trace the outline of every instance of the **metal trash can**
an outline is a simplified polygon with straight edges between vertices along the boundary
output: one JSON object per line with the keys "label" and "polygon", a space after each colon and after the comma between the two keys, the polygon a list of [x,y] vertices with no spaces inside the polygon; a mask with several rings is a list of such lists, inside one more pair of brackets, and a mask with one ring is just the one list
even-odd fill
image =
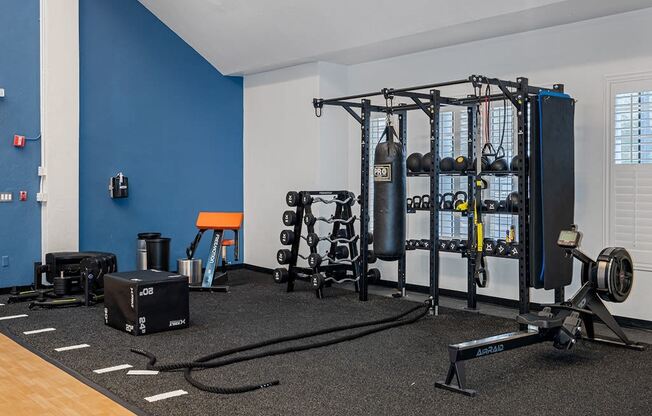
{"label": "metal trash can", "polygon": [[177,260],[177,272],[182,275],[187,276],[189,284],[193,285],[197,285],[201,284],[203,279],[202,270],[202,259],[189,259],[183,258]]}
{"label": "metal trash can", "polygon": [[151,232],[146,232],[142,233],[138,233],[137,246],[137,270],[147,270],[147,254],[146,239],[155,239],[161,237],[161,233]]}

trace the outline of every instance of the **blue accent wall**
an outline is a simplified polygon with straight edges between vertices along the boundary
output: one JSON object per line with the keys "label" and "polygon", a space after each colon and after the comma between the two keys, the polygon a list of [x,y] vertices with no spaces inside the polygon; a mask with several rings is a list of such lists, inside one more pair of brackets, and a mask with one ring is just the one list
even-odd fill
{"label": "blue accent wall", "polygon": [[[39,184],[37,169],[40,163],[40,141],[28,141],[23,149],[13,147],[13,134],[19,134],[34,138],[38,137],[40,130],[40,51],[39,0],[2,1],[0,3],[0,88],[5,88],[5,97],[0,99],[0,192],[13,192],[13,203],[0,203],[0,287],[9,287],[17,285],[27,285],[33,282],[33,263],[40,260],[41,242],[40,207],[36,200]],[[18,193],[23,190],[28,192],[28,201],[20,202]],[[7,266],[3,266],[3,256],[8,260]]]}
{"label": "blue accent wall", "polygon": [[[243,83],[241,77],[225,77],[136,0],[80,0],[80,249],[109,251],[118,254],[119,267],[122,271],[135,269],[137,232],[157,231],[172,239],[170,262],[174,271],[177,257],[185,257],[185,250],[196,234],[195,222],[198,211],[243,211]],[[114,200],[109,198],[108,179],[119,172],[129,177],[129,198]],[[207,258],[209,237],[205,239],[196,256]],[[224,39],[215,41],[233,42],[237,39]]]}

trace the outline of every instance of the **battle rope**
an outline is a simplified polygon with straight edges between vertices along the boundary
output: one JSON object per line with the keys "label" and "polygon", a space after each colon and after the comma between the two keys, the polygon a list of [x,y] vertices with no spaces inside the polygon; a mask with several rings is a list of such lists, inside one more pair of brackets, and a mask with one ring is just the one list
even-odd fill
{"label": "battle rope", "polygon": [[[369,335],[397,327],[412,324],[428,314],[432,301],[428,300],[425,306],[418,305],[398,315],[378,320],[333,327],[304,333],[271,339],[214,353],[197,359],[191,362],[184,362],[161,365],[156,365],[157,357],[153,354],[142,349],[132,348],[131,352],[148,357],[147,369],[163,372],[168,372],[183,369],[185,379],[193,386],[204,391],[221,394],[233,394],[247,392],[280,384],[279,379],[268,382],[236,387],[223,387],[206,385],[194,379],[191,372],[195,369],[202,369],[215,368],[260,358],[285,354],[319,348],[357,339]],[[230,355],[271,345],[348,330],[377,325],[383,325],[378,327],[333,339],[296,346],[292,346],[269,351],[265,351],[245,356],[235,357],[217,362],[210,361]],[[421,313],[409,319],[401,319],[423,308]]]}

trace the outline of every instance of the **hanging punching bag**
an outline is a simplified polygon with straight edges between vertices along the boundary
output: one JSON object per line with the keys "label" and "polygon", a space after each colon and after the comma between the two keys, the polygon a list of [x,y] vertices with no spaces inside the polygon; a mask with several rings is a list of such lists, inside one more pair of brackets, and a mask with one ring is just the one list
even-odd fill
{"label": "hanging punching bag", "polygon": [[406,162],[402,144],[393,141],[395,134],[392,127],[388,126],[385,132],[387,137],[386,141],[378,144],[375,151],[374,170],[374,197],[373,228],[374,237],[373,246],[374,253],[380,260],[395,261],[402,257],[405,251],[407,205],[406,204]]}

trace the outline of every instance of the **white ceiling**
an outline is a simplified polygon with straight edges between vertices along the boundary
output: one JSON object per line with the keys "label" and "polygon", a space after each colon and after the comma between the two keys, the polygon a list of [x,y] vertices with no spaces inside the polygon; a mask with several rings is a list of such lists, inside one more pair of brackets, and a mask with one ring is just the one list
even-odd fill
{"label": "white ceiling", "polygon": [[353,64],[472,41],[626,12],[652,6],[652,0],[375,0],[138,0],[225,75],[243,75],[317,60],[345,64]]}

